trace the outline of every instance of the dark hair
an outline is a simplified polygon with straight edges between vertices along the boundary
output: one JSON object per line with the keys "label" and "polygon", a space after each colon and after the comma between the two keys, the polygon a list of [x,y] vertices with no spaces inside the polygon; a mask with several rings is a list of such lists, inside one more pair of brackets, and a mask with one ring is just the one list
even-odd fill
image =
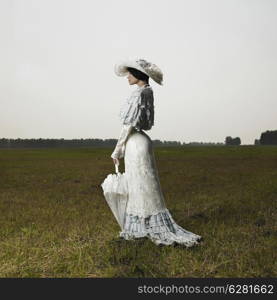
{"label": "dark hair", "polygon": [[142,80],[145,81],[148,85],[149,81],[149,76],[138,70],[134,68],[128,67],[127,68],[127,69],[133,76],[139,80]]}

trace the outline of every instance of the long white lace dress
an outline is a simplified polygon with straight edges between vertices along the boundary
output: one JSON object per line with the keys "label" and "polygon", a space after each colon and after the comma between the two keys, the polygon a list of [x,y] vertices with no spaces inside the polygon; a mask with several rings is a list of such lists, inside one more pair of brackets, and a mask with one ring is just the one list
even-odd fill
{"label": "long white lace dress", "polygon": [[183,244],[188,247],[198,244],[201,236],[188,231],[177,225],[166,206],[160,183],[151,139],[143,130],[150,130],[154,123],[154,102],[153,91],[150,85],[148,84],[137,88],[123,104],[120,111],[120,115],[123,125],[117,144],[111,156],[113,158],[124,158],[125,168],[125,174],[127,181],[129,195],[126,210],[124,229],[118,234],[122,237],[127,240],[144,237],[148,237],[156,244],[170,245],[174,243]]}

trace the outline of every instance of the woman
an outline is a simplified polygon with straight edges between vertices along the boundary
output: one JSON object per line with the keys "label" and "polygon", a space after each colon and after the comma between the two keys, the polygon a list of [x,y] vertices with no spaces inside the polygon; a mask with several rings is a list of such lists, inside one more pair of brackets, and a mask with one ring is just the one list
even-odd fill
{"label": "woman", "polygon": [[121,132],[115,148],[111,156],[115,165],[119,165],[119,159],[124,158],[125,166],[125,175],[127,180],[128,190],[128,199],[123,229],[120,233],[120,237],[127,240],[137,238],[148,237],[156,244],[170,245],[175,243],[182,244],[188,247],[197,244],[202,237],[186,230],[176,224],[166,206],[163,194],[162,193],[151,140],[150,137],[143,131],[150,130],[154,123],[154,104],[153,91],[149,83],[149,77],[162,86],[163,75],[160,69],[155,65],[143,59],[138,59],[133,61],[123,62],[115,66],[115,73],[119,76],[127,76],[130,85],[136,84],[138,87],[123,104],[120,113],[120,117],[123,124]]}

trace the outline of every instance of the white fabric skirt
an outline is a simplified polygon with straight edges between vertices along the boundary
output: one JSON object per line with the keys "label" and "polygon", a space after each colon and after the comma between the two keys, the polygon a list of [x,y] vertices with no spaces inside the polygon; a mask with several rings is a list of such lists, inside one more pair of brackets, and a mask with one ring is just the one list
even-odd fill
{"label": "white fabric skirt", "polygon": [[128,200],[126,209],[125,222],[122,230],[120,236],[128,240],[143,237],[149,237],[156,245],[161,244],[170,245],[174,243],[184,244],[189,247],[199,243],[201,236],[198,235],[184,229],[175,223],[175,222],[166,206],[165,200],[162,192],[151,139],[144,131],[139,131],[133,130],[126,141],[124,161],[125,165],[125,173],[128,189]]}

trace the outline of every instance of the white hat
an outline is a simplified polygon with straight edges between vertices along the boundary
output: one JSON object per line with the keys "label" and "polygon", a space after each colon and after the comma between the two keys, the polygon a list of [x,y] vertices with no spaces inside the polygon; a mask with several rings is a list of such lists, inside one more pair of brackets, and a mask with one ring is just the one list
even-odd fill
{"label": "white hat", "polygon": [[116,75],[121,76],[126,76],[128,72],[127,67],[135,68],[136,69],[147,75],[156,82],[161,85],[163,85],[163,74],[162,72],[157,65],[154,64],[145,60],[146,59],[128,59],[130,60],[126,60],[122,61],[115,65],[115,71]]}

